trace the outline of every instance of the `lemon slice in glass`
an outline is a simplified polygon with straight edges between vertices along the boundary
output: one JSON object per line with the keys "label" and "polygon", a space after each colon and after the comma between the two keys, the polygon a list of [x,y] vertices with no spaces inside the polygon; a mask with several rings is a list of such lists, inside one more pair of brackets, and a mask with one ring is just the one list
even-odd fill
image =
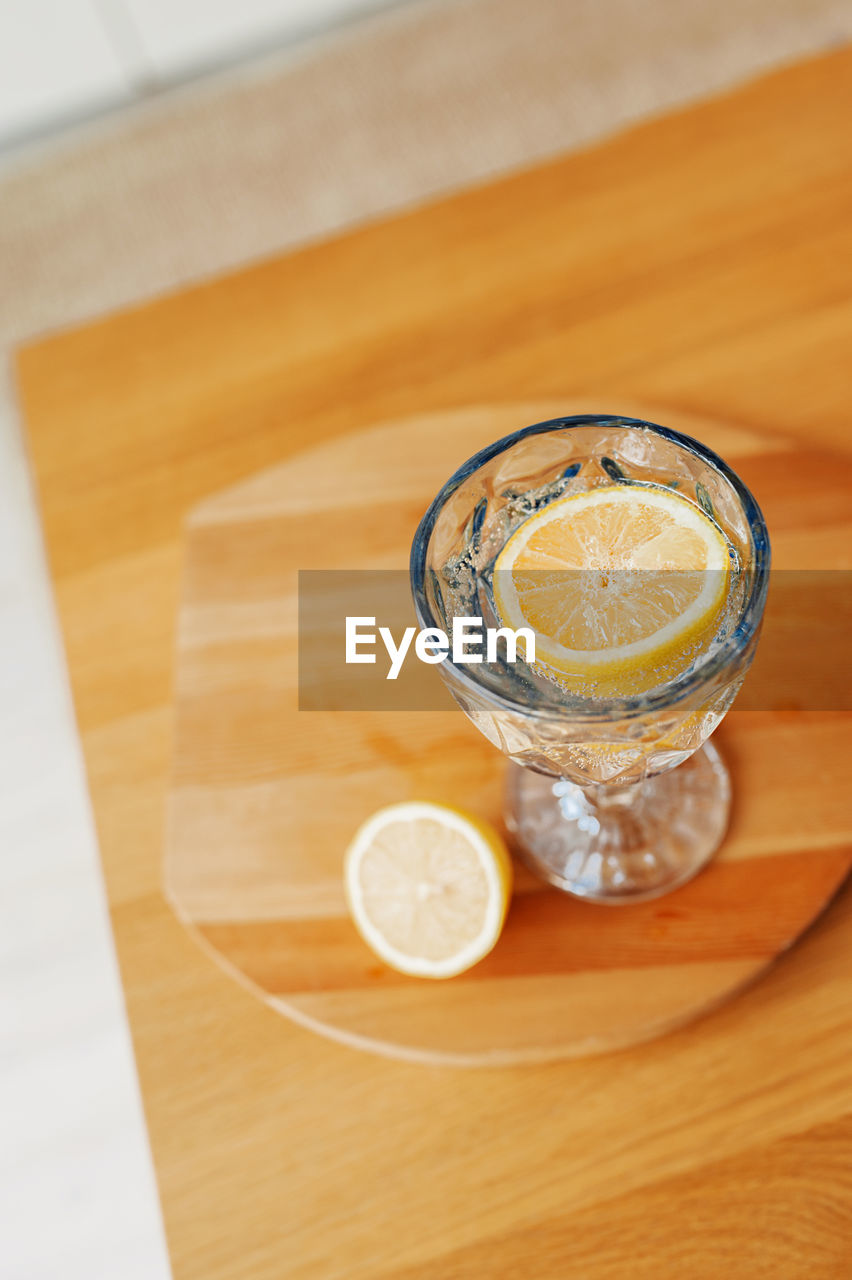
{"label": "lemon slice in glass", "polygon": [[494,601],[502,623],[535,630],[537,666],[609,693],[627,693],[656,684],[686,666],[717,629],[728,586],[731,564],[729,545],[719,527],[699,506],[667,488],[647,485],[607,485],[554,501],[530,517],[512,534],[497,558],[494,574]]}
{"label": "lemon slice in glass", "polygon": [[345,890],[354,923],[368,945],[389,966],[405,974],[445,979],[469,968],[491,951],[501,932],[511,893],[512,865],[504,843],[491,827],[459,809],[428,802],[406,802],[379,810],[360,827],[348,849],[345,861]]}

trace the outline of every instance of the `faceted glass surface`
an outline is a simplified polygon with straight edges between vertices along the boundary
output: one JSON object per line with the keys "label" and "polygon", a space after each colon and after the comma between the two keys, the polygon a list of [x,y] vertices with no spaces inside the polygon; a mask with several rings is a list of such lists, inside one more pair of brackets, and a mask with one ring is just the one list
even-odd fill
{"label": "faceted glass surface", "polygon": [[[701,508],[725,535],[731,556],[730,589],[714,633],[676,670],[646,671],[643,689],[575,690],[524,662],[508,663],[499,651],[494,661],[465,666],[446,661],[438,668],[460,707],[495,746],[517,764],[546,778],[512,781],[506,820],[532,864],[552,882],[604,902],[660,893],[692,875],[718,845],[727,811],[729,785],[715,752],[712,767],[693,766],[677,785],[653,783],[697,752],[730,707],[753,657],[765,601],[769,564],[769,542],[764,520],[751,494],[724,462],[698,442],[655,424],[619,417],[585,415],[536,425],[496,443],[465,463],[446,484],[423,518],[412,547],[412,589],[421,626],[451,630],[453,617],[480,616],[489,627],[502,624],[493,605],[494,562],[510,536],[527,519],[552,501],[604,485],[669,486]],[[597,877],[572,875],[565,867],[577,865],[578,848],[601,863]],[[660,818],[670,826],[678,820],[677,848],[660,830]],[[626,863],[644,858],[645,873],[631,876]],[[689,777],[701,795],[700,805],[690,804]],[[656,820],[647,800],[656,795]],[[716,816],[707,821],[708,804]]]}

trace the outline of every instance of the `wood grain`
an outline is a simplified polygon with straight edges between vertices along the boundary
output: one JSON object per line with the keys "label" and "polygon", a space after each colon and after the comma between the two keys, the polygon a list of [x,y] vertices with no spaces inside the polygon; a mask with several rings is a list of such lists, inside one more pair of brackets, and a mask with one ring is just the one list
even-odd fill
{"label": "wood grain", "polygon": [[[568,412],[584,390],[616,412],[643,398],[796,440],[849,445],[848,343],[852,309],[850,237],[852,53],[844,49],[554,163],[42,342],[22,352],[17,371],[103,857],[108,893],[176,1280],[365,1280],[373,1277],[537,1274],[548,1280],[631,1275],[640,1255],[658,1277],[843,1274],[852,1246],[849,1202],[830,1170],[848,1163],[852,1041],[852,893],[844,889],[812,932],[757,985],[700,1023],[642,1047],[598,1059],[480,1074],[387,1061],[329,1043],[273,1014],[209,963],[173,917],[161,893],[163,817],[172,738],[170,699],[183,518],[195,502],[309,445],[394,416],[486,401],[557,398]],[[798,793],[804,806],[820,763],[799,755]],[[807,545],[816,560],[832,542],[818,527]],[[779,727],[796,753],[796,720]]]}
{"label": "wood grain", "polygon": [[[817,715],[800,719],[794,753],[772,715],[733,717],[726,736],[735,759],[736,808],[731,830],[710,869],[665,899],[615,910],[592,908],[522,876],[500,943],[482,963],[450,985],[406,979],[378,962],[352,926],[342,895],[342,859],[352,832],[378,805],[420,797],[462,804],[501,826],[503,757],[455,710],[305,713],[297,705],[296,589],[299,569],[405,567],[414,528],[440,483],[469,455],[507,431],[552,416],[556,406],[541,403],[422,415],[359,432],[316,448],[206,500],[188,518],[175,673],[175,755],[167,840],[167,890],[180,917],[227,968],[276,1009],[349,1044],[424,1062],[481,1065],[554,1060],[626,1045],[663,1033],[705,1011],[752,980],[812,922],[852,866],[852,827],[835,812],[845,727]],[[783,530],[780,565],[796,558],[797,538],[819,522],[839,549],[850,534],[848,498],[851,470],[837,459],[680,414],[676,425],[718,451],[753,485],[773,529]],[[805,807],[797,795],[800,754],[822,762]],[[801,476],[820,495],[819,514],[802,503],[788,476]],[[667,415],[646,404],[639,415],[653,422]]]}

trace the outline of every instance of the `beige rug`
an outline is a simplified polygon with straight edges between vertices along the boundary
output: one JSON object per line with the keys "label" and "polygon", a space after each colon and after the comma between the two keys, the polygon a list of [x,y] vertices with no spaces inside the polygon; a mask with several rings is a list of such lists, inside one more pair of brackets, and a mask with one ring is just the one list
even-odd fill
{"label": "beige rug", "polygon": [[362,22],[333,37],[132,108],[35,157],[0,183],[0,343],[79,319],[282,250],[286,247],[589,142],[630,122],[714,92],[788,59],[797,59],[852,37],[852,7],[845,0],[498,0],[422,0]]}

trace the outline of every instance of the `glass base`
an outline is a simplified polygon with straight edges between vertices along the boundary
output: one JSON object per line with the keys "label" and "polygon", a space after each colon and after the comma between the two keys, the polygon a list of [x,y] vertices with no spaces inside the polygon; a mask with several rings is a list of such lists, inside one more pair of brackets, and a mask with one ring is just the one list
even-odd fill
{"label": "glass base", "polygon": [[550,883],[581,898],[604,904],[630,903],[661,896],[692,878],[712,857],[724,836],[730,812],[730,778],[717,750],[710,741],[678,767],[635,784],[584,790],[569,781],[545,776],[510,764],[505,821],[530,869]]}

